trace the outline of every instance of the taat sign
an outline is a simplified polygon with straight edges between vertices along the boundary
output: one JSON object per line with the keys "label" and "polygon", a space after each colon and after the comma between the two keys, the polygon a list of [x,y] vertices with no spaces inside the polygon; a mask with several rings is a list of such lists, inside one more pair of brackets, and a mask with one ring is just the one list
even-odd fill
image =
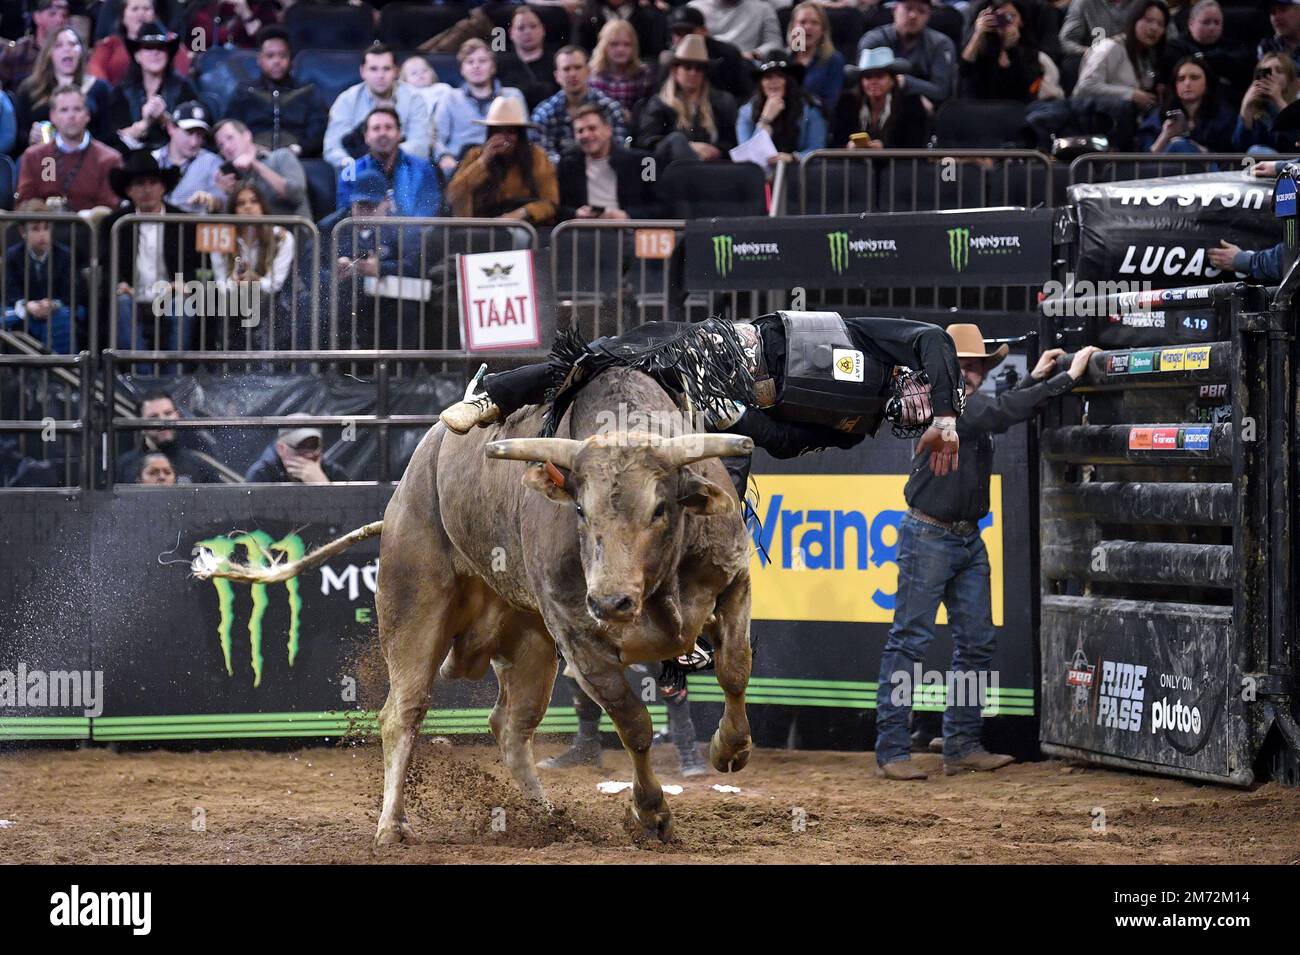
{"label": "taat sign", "polygon": [[470,352],[515,348],[540,347],[541,341],[532,250],[458,254],[460,297],[460,314],[464,346]]}

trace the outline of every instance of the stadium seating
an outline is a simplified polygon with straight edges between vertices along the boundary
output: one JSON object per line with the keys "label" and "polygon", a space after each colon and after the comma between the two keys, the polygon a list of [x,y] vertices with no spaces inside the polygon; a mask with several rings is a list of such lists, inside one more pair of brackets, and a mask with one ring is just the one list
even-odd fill
{"label": "stadium seating", "polygon": [[0,209],[8,211],[14,208],[15,193],[17,178],[14,160],[7,156],[0,156],[0,179]]}
{"label": "stadium seating", "polygon": [[709,163],[697,161],[678,161],[669,165],[661,181],[662,197],[671,218],[699,218],[733,216],[760,216],[766,214],[765,185],[765,172],[753,163]]}
{"label": "stadium seating", "polygon": [[374,10],[368,5],[313,3],[297,3],[285,13],[283,27],[289,35],[292,49],[359,50],[370,44],[374,36]]}
{"label": "stadium seating", "polygon": [[937,145],[941,148],[993,148],[1002,147],[1015,142],[1025,122],[1026,105],[1017,101],[950,99],[941,105],[936,116]]}
{"label": "stadium seating", "polygon": [[402,2],[385,5],[381,12],[378,30],[378,40],[396,48],[415,48],[433,36],[445,30],[470,14],[468,8],[459,4],[435,5]]}
{"label": "stadium seating", "polygon": [[363,57],[360,51],[306,49],[297,54],[293,62],[293,74],[300,84],[315,83],[324,104],[331,104],[341,92],[360,81],[359,72]]}
{"label": "stadium seating", "polygon": [[214,117],[224,117],[231,102],[238,92],[257,82],[261,74],[256,62],[257,54],[255,50],[216,48],[209,51],[198,61],[196,87]]}
{"label": "stadium seating", "polygon": [[860,12],[853,8],[825,8],[830,23],[832,40],[837,50],[842,53],[847,63],[856,63],[858,41],[866,31],[866,22]]}
{"label": "stadium seating", "polygon": [[336,203],[337,170],[327,161],[318,158],[301,160],[306,175],[309,200],[313,217],[317,221],[335,211]]}
{"label": "stadium seating", "polygon": [[935,5],[932,9],[929,24],[929,28],[948,36],[953,42],[959,52],[962,46],[962,38],[964,27],[964,20],[961,12],[952,7]]}
{"label": "stadium seating", "polygon": [[427,53],[419,54],[413,50],[405,50],[397,53],[399,65],[404,63],[409,57],[416,55],[422,55],[433,69],[439,82],[446,83],[453,87],[460,87],[463,81],[455,54],[445,53]]}

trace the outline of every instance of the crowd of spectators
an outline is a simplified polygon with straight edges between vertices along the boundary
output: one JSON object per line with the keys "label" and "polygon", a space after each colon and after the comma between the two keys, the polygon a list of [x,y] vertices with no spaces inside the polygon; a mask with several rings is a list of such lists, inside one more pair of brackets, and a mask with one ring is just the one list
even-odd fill
{"label": "crowd of spectators", "polygon": [[[128,214],[296,216],[314,220],[336,257],[319,256],[321,275],[306,275],[303,236],[284,224],[239,223],[229,251],[199,252],[192,231],[165,219],[118,231],[117,274],[100,284],[101,346],[171,349],[202,345],[205,326],[189,310],[158,312],[158,290],[179,278],[202,277],[221,287],[255,284],[276,314],[292,308],[298,288],[351,285],[332,306],[356,318],[356,298],[389,276],[406,276],[423,247],[420,232],[386,227],[330,231],[349,216],[488,217],[546,228],[568,219],[637,219],[669,215],[662,183],[674,162],[731,163],[738,146],[772,171],[817,149],[943,148],[945,121],[1005,128],[1005,144],[1052,151],[1067,137],[1103,137],[1112,149],[1160,152],[1283,152],[1297,145],[1273,120],[1300,92],[1300,0],[914,0],[543,0],[527,5],[464,3],[464,18],[437,36],[406,36],[399,49],[358,34],[356,77],[333,76],[335,96],[296,76],[292,0],[26,0],[6,6],[1,24],[14,38],[0,44],[0,149],[16,162],[15,208],[27,214],[76,211],[96,228],[107,260],[111,226]],[[3,326],[25,330],[52,351],[84,347],[88,291],[69,259],[68,236],[38,220],[6,231]],[[203,80],[229,49],[244,49],[255,70],[225,97]],[[282,323],[263,322],[255,337],[263,346],[288,346]],[[320,170],[333,179],[333,209],[321,207]],[[93,24],[114,26],[96,41]]]}

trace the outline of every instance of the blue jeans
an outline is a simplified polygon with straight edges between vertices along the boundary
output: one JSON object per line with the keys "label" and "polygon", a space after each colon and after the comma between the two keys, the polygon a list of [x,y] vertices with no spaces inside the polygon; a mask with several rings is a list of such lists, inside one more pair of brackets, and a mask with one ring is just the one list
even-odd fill
{"label": "blue jeans", "polygon": [[[969,672],[986,674],[996,644],[991,611],[990,569],[987,552],[978,532],[965,537],[906,515],[900,520],[898,554],[899,581],[893,624],[883,653],[878,684],[876,757],[879,764],[909,758],[911,742],[908,726],[911,707],[910,684],[915,681],[915,665],[921,665],[935,633],[935,619],[940,602],[946,604],[954,646],[951,669],[954,674]],[[950,700],[943,717],[944,759],[959,759],[980,748],[982,721],[979,700],[958,707]],[[894,676],[906,673],[906,683]]]}
{"label": "blue jeans", "polygon": [[[194,347],[198,322],[191,313],[180,317],[172,316],[170,305],[162,316],[155,316],[151,302],[136,303],[131,296],[118,294],[116,350],[158,350],[165,351],[188,350]],[[122,370],[140,373],[153,366],[138,364]],[[162,374],[175,373],[177,366],[169,362],[159,369]],[[192,304],[186,300],[184,307],[192,311]],[[155,323],[159,335],[155,341]]]}
{"label": "blue jeans", "polygon": [[[53,354],[70,354],[72,350],[74,316],[72,310],[66,305],[53,310],[48,319],[40,319],[32,317],[20,318],[14,308],[5,309],[4,326],[7,329],[26,329],[30,335],[48,347]],[[77,329],[77,346],[79,350],[89,348],[84,329],[85,309],[79,305],[75,316]]]}

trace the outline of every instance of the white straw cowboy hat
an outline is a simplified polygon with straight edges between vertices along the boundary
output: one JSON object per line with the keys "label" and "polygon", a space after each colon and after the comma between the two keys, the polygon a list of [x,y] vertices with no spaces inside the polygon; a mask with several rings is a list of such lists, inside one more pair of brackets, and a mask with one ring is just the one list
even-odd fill
{"label": "white straw cowboy hat", "polygon": [[949,325],[946,329],[947,334],[951,337],[955,345],[958,358],[984,359],[986,373],[994,368],[1006,358],[1009,352],[1009,346],[1004,343],[992,352],[987,352],[984,337],[976,324],[963,323]]}
{"label": "white straw cowboy hat", "polygon": [[512,98],[499,96],[493,100],[484,120],[473,120],[473,123],[490,127],[525,127],[538,128],[536,124],[531,122],[525,113],[524,108],[518,100]]}
{"label": "white straw cowboy hat", "polygon": [[688,34],[681,39],[673,50],[671,64],[675,66],[682,63],[698,64],[708,66],[713,63],[708,54],[707,46],[703,37],[697,34]]}

